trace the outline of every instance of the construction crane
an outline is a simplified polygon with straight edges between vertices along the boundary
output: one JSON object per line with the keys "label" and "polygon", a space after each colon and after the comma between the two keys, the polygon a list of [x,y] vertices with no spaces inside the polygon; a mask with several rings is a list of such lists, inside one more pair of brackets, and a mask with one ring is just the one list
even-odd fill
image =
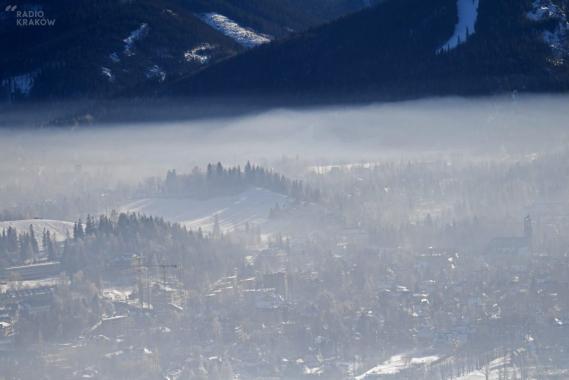
{"label": "construction crane", "polygon": [[168,264],[164,263],[158,264],[143,264],[140,256],[136,256],[137,263],[132,266],[137,270],[138,274],[138,282],[141,308],[144,308],[144,299],[143,294],[144,294],[142,282],[143,269],[146,269],[147,304],[150,305],[151,295],[151,289],[149,275],[149,270],[152,268],[157,268],[161,271],[162,283],[165,288],[166,284],[167,276],[167,271],[171,269],[176,269],[180,267],[176,264]]}

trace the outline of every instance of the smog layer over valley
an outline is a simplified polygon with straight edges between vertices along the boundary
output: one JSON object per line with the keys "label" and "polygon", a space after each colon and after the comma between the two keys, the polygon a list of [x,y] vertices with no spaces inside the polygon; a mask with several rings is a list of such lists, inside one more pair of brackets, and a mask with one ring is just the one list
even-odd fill
{"label": "smog layer over valley", "polygon": [[9,48],[0,61],[0,379],[297,380],[569,380],[569,28],[567,0],[431,0],[298,0],[276,1],[193,0],[77,1],[58,4],[14,2],[0,5],[0,42]]}

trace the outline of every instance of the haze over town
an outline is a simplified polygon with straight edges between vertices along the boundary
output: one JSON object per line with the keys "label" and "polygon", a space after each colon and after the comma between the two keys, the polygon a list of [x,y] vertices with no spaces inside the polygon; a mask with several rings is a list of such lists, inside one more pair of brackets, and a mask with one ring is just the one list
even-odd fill
{"label": "haze over town", "polygon": [[222,117],[138,124],[108,124],[77,128],[7,129],[0,131],[0,378],[296,379],[557,379],[569,376],[566,352],[569,342],[569,253],[569,157],[565,96],[514,96],[472,99],[444,98],[407,102],[312,108],[281,108]]}

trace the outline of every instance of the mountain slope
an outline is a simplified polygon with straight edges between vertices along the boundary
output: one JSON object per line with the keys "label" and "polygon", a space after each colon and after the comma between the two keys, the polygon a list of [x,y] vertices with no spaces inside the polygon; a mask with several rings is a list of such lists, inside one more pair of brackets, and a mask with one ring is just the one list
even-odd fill
{"label": "mountain slope", "polygon": [[[293,31],[301,31],[330,19],[362,8],[366,2],[359,0],[175,0],[138,0],[134,1],[114,0],[89,1],[85,0],[63,0],[45,3],[4,4],[0,9],[0,41],[4,51],[0,58],[0,100],[67,98],[73,97],[106,98],[118,95],[134,96],[141,90],[178,77],[192,74],[211,64],[237,54],[249,48],[287,35]],[[213,24],[212,19],[222,21]]]}
{"label": "mountain slope", "polygon": [[[365,93],[387,98],[415,97],[424,95],[477,94],[516,90],[565,90],[569,88],[566,0],[413,0],[389,0],[373,8],[362,11],[298,36],[256,49],[213,66],[195,76],[170,85],[165,92],[178,95],[199,94],[326,94],[346,96],[358,96]],[[531,17],[535,12],[539,13],[538,17]]]}
{"label": "mountain slope", "polygon": [[189,73],[200,68],[206,61],[214,61],[237,53],[243,49],[236,42],[207,26],[176,0],[141,0],[134,2],[127,2],[108,0],[94,2],[85,0],[67,0],[46,5],[19,6],[19,13],[41,11],[45,19],[54,20],[53,26],[21,26],[22,19],[35,20],[42,18],[35,16],[20,18],[16,12],[4,12],[0,39],[5,53],[0,58],[0,78],[5,97],[14,99],[23,98],[39,99],[69,97],[87,97],[108,96],[119,93],[141,83],[158,83],[170,77]]}
{"label": "mountain slope", "polygon": [[311,27],[327,22],[369,6],[382,0],[187,0],[189,5],[195,12],[201,13],[216,12],[243,23],[255,29],[278,38],[282,37],[293,31],[299,32]]}

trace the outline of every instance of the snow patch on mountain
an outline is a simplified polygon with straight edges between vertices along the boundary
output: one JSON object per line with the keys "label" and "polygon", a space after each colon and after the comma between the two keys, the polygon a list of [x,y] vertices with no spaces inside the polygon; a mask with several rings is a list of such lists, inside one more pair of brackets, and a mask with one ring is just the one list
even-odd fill
{"label": "snow patch on mountain", "polygon": [[189,50],[184,53],[184,59],[188,62],[195,62],[200,64],[204,64],[208,62],[211,57],[207,54],[216,48],[214,46],[208,43],[204,43],[197,46]]}
{"label": "snow patch on mountain", "polygon": [[527,14],[527,18],[533,21],[543,21],[552,18],[558,19],[559,18],[564,18],[565,16],[563,12],[560,7],[549,0],[535,0],[532,4],[532,8]]}
{"label": "snow patch on mountain", "polygon": [[147,79],[157,79],[161,82],[163,82],[166,78],[166,72],[160,68],[161,67],[157,65],[153,65],[146,70],[145,75]]}
{"label": "snow patch on mountain", "polygon": [[437,49],[436,54],[444,53],[454,49],[467,41],[469,37],[475,33],[475,27],[478,15],[479,0],[457,0],[458,20],[453,35],[441,46]]}
{"label": "snow patch on mountain", "polygon": [[147,23],[142,23],[140,27],[130,33],[128,37],[123,40],[124,44],[124,54],[127,56],[131,56],[135,54],[133,50],[135,42],[141,40],[147,35],[149,31],[149,27]]}
{"label": "snow patch on mountain", "polygon": [[30,95],[32,89],[36,78],[41,72],[40,70],[34,70],[34,71],[7,78],[2,80],[2,87],[7,88],[9,93],[13,95],[15,94],[19,94],[27,96]]}
{"label": "snow patch on mountain", "polygon": [[546,44],[550,47],[556,57],[561,57],[565,55],[569,52],[568,39],[569,23],[565,22],[563,23],[559,23],[553,31],[545,31],[543,34],[543,39]]}
{"label": "snow patch on mountain", "polygon": [[210,26],[215,29],[234,40],[241,45],[247,48],[251,48],[272,41],[270,36],[258,33],[251,29],[242,26],[225,16],[217,13],[210,12],[210,13],[197,14],[197,17]]}
{"label": "snow patch on mountain", "polygon": [[551,49],[554,57],[562,60],[564,56],[569,55],[569,23],[566,15],[562,8],[560,7],[551,0],[535,0],[532,4],[532,9],[525,15],[528,19],[534,22],[540,22],[550,20],[556,21],[553,29],[545,30],[542,34],[542,39]]}
{"label": "snow patch on mountain", "polygon": [[101,73],[110,83],[114,82],[115,78],[110,68],[106,67],[101,67]]}

